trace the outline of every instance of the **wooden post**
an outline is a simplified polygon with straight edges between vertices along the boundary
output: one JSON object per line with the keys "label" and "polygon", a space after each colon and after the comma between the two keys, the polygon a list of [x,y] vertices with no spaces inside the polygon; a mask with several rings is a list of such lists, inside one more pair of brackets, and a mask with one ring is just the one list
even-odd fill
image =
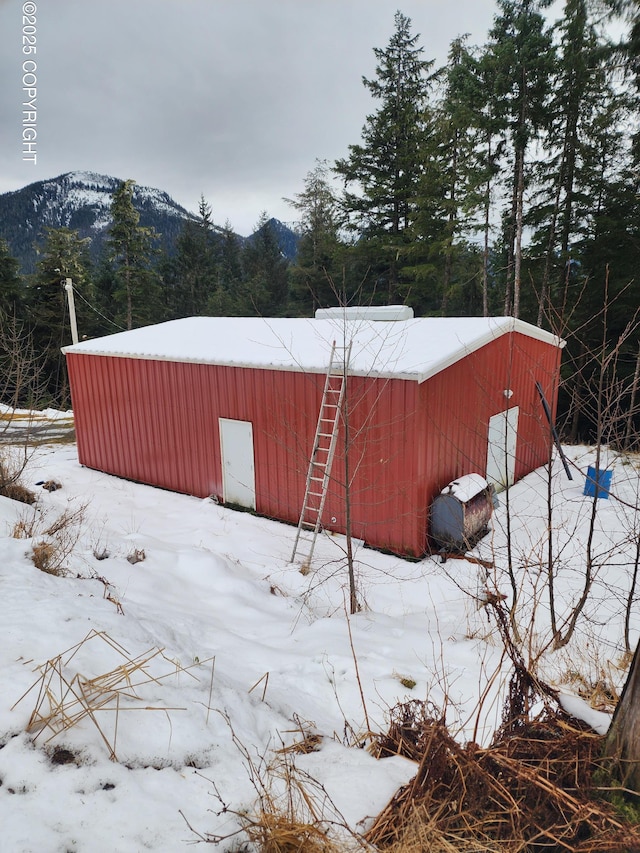
{"label": "wooden post", "polygon": [[617,706],[606,738],[604,754],[610,761],[610,767],[614,775],[624,787],[640,793],[640,641],[637,646],[623,691]]}

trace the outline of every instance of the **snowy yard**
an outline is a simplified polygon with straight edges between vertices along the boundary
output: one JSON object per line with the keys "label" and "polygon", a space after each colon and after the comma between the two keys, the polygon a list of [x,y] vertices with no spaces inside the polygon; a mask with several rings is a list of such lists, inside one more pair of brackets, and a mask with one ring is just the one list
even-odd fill
{"label": "snowy yard", "polygon": [[[23,482],[39,494],[35,509],[0,497],[0,589],[3,615],[0,632],[0,847],[11,853],[177,853],[198,840],[187,823],[202,834],[227,835],[239,826],[233,812],[250,809],[256,798],[255,783],[278,758],[278,750],[309,733],[320,735],[320,751],[295,756],[295,766],[321,784],[347,825],[361,830],[416,769],[399,756],[378,761],[357,745],[368,730],[385,732],[390,707],[410,699],[425,699],[446,710],[449,727],[461,739],[487,743],[500,715],[509,668],[491,611],[477,605],[487,583],[482,565],[461,560],[408,562],[361,547],[357,553],[357,583],[364,610],[347,618],[344,543],[340,536],[319,538],[312,573],[304,576],[288,562],[296,529],[205,501],[128,482],[78,466],[75,445],[43,445],[32,454]],[[597,706],[624,683],[624,629],[640,528],[637,460],[612,460],[612,498],[598,501],[592,552],[594,583],[572,640],[556,652],[548,648],[549,632],[546,471],[538,470],[510,490],[511,563],[518,594],[517,624],[525,659],[536,664],[541,675],[568,694],[589,694]],[[557,616],[561,628],[582,588],[592,498],[583,496],[584,472],[595,456],[589,448],[570,448],[575,480],[569,481],[558,461],[553,467],[553,558]],[[82,517],[64,578],[47,574],[32,565],[32,546],[65,510]],[[514,597],[508,573],[506,505],[503,495],[489,535],[477,546],[476,556],[497,566],[489,571],[489,588]],[[99,689],[105,674],[120,681],[103,706],[54,735],[80,707],[65,691],[61,677],[77,690]],[[634,648],[640,623],[633,595],[628,633]],[[41,480],[57,480],[63,487],[50,493],[34,485]],[[42,722],[30,734],[25,730],[36,707]],[[605,729],[609,717],[594,712],[591,721]],[[17,526],[32,538],[13,538]],[[232,838],[218,849],[231,849]]]}

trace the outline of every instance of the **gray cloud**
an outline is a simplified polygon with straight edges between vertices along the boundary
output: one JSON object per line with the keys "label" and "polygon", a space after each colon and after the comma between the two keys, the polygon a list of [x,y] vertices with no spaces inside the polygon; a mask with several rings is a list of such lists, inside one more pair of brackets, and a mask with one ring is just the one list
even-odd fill
{"label": "gray cloud", "polygon": [[[373,75],[375,63],[372,47],[384,47],[391,36],[397,0],[146,0],[88,3],[84,0],[62,0],[37,6],[37,165],[24,162],[21,154],[22,62],[29,58],[21,53],[22,2],[0,1],[0,192],[16,189],[32,181],[77,169],[94,170],[165,189],[182,205],[195,210],[201,192],[212,205],[216,222],[228,219],[240,233],[249,233],[262,210],[286,220],[293,214],[282,199],[300,191],[304,176],[318,158],[332,160],[347,153],[347,145],[357,142],[370,102],[361,82],[362,75]],[[428,57],[443,63],[451,40],[466,31],[477,44],[483,42],[495,11],[494,0],[408,0],[400,7],[411,17]]]}

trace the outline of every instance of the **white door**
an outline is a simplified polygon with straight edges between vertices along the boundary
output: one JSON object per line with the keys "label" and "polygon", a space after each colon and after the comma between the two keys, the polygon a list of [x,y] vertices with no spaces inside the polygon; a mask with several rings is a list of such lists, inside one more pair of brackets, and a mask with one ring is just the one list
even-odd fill
{"label": "white door", "polygon": [[494,485],[497,490],[502,490],[514,482],[519,407],[513,407],[495,415],[489,419],[486,480]]}
{"label": "white door", "polygon": [[223,481],[223,500],[227,503],[237,504],[255,510],[255,477],[252,422],[242,421],[223,418],[219,418],[220,438]]}

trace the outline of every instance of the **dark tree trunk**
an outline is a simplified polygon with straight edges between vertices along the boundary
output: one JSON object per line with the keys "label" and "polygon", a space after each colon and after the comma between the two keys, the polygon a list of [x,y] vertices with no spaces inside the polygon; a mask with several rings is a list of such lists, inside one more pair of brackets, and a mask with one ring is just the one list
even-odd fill
{"label": "dark tree trunk", "polygon": [[605,755],[610,761],[610,766],[614,774],[624,787],[640,793],[640,642],[636,649],[622,694],[615,711],[605,744]]}

